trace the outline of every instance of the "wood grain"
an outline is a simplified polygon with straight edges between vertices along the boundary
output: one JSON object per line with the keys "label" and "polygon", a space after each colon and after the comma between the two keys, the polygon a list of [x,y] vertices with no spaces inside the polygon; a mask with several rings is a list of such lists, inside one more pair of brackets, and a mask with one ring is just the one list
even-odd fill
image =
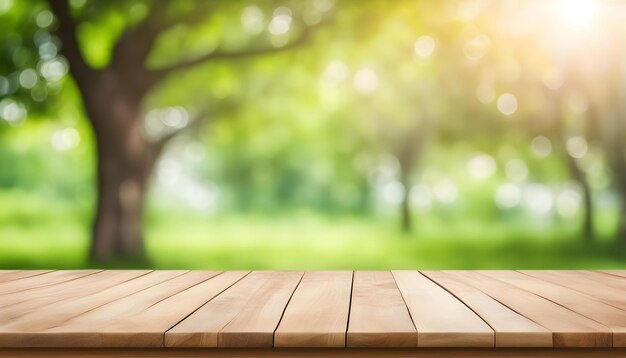
{"label": "wood grain", "polygon": [[353,273],[349,271],[312,271],[306,272],[286,309],[282,319],[274,335],[274,347],[346,347],[346,332],[348,321]]}
{"label": "wood grain", "polygon": [[571,289],[602,301],[620,309],[626,310],[626,280],[621,289],[614,286],[609,279],[602,277],[596,277],[596,274],[583,271],[520,271],[521,273]]}
{"label": "wood grain", "polygon": [[495,332],[495,347],[552,347],[552,333],[547,329],[537,324],[503,305],[478,289],[466,284],[461,280],[442,273],[438,271],[420,271],[425,275],[443,287],[455,296],[470,308],[484,320]]}
{"label": "wood grain", "polygon": [[597,270],[595,271],[600,272],[615,276],[626,278],[626,270]]}
{"label": "wood grain", "polygon": [[283,272],[257,271],[250,274],[210,301],[165,333],[165,345],[169,347],[261,347],[273,347],[273,335],[288,302],[293,292],[301,279],[303,272]]}
{"label": "wood grain", "polygon": [[586,277],[597,280],[602,284],[617,288],[621,290],[626,290],[626,277],[622,277],[598,271],[590,270],[582,271]]}
{"label": "wood grain", "polygon": [[51,270],[0,270],[0,284],[9,281],[16,280],[33,276],[41,275],[53,271]]}
{"label": "wood grain", "polygon": [[[554,284],[540,279],[517,272],[511,271],[487,271],[483,273],[489,276],[509,283],[540,296],[559,303],[560,305],[602,324],[610,328],[613,333],[613,346],[618,347],[626,347],[626,312],[613,306],[607,304],[602,301],[563,286]],[[561,283],[568,282],[572,280],[562,276]]]}
{"label": "wood grain", "polygon": [[416,271],[393,271],[393,275],[406,303],[418,333],[418,347],[494,347],[494,331],[478,316],[455,297],[435,283]]}
{"label": "wood grain", "polygon": [[352,299],[347,337],[347,347],[417,347],[417,333],[401,294],[390,271],[355,271],[354,276]]}
{"label": "wood grain", "polygon": [[[272,354],[332,355],[352,354],[389,356],[405,352],[407,357],[453,352],[452,357],[474,351],[477,357],[497,352],[496,357],[514,354],[537,356],[566,353],[571,357],[580,352],[612,352],[626,352],[626,323],[626,271],[355,271],[317,271],[305,272],[263,271],[106,271],[100,270],[40,271],[0,270],[0,357],[12,346],[33,353],[28,347],[48,347],[70,356],[80,348],[95,348],[81,351],[92,354],[153,352],[157,356],[179,352],[205,353],[214,356],[239,352],[250,356]],[[166,346],[167,350],[146,350]],[[110,350],[116,346],[127,350]],[[541,349],[552,345],[554,350]],[[378,348],[370,350],[355,347]]]}
{"label": "wood grain", "polygon": [[161,348],[139,348],[113,349],[0,349],[0,358],[98,358],[113,357],[136,358],[258,358],[289,358],[300,357],[304,358],[323,357],[352,358],[592,358],[622,358],[626,356],[626,349],[607,348],[583,349],[548,349],[532,348],[528,349],[504,348],[415,348],[411,349],[403,348],[380,348],[376,349],[358,348],[345,349],[341,348],[329,349],[302,348],[264,349],[227,349],[197,348],[193,349]]}
{"label": "wood grain", "polygon": [[479,289],[513,310],[531,320],[552,331],[554,347],[612,347],[612,332],[610,328],[570,310],[560,305],[515,286],[487,276],[480,272],[456,271],[442,271],[442,273],[455,277]]}
{"label": "wood grain", "polygon": [[54,285],[62,282],[69,281],[85,276],[91,275],[103,270],[69,270],[67,271],[54,271],[47,273],[26,277],[21,279],[8,281],[0,283],[0,295],[4,295],[17,292],[29,291],[41,287]]}
{"label": "wood grain", "polygon": [[151,271],[105,271],[90,275],[81,277],[74,280],[62,282],[56,285],[40,287],[29,291],[27,299],[24,299],[24,295],[20,292],[16,292],[0,296],[0,321],[8,321],[37,310],[47,305],[75,297],[79,297],[98,292],[146,274]]}
{"label": "wood grain", "polygon": [[[37,347],[57,347],[66,345],[69,340],[77,347],[163,347],[163,337],[165,332],[200,306],[244,276],[248,272],[232,271],[220,274],[214,271],[191,271],[164,282],[84,313],[58,326],[49,328],[42,334],[25,334],[21,332],[15,335],[7,334],[0,337],[13,337],[15,345]],[[11,346],[10,342],[3,340],[2,344]]]}
{"label": "wood grain", "polygon": [[[46,330],[60,325],[80,315],[112,302],[146,289],[186,273],[188,271],[156,271],[140,277],[100,291],[82,296],[69,298],[55,303],[53,308],[45,306],[28,313],[22,313],[20,316],[10,320],[0,321],[0,345],[8,339],[3,336],[9,333],[14,334],[45,334]],[[12,344],[13,339],[9,339],[7,344]]]}
{"label": "wood grain", "polygon": [[[200,306],[242,278],[248,272],[236,271],[230,271],[220,275],[218,271],[191,271],[158,285],[154,286],[130,296],[111,303],[84,314],[68,322],[64,326],[52,328],[49,332],[68,334],[79,340],[86,346],[112,347],[121,346],[163,346],[164,333]],[[97,338],[83,333],[87,327],[98,332]]]}

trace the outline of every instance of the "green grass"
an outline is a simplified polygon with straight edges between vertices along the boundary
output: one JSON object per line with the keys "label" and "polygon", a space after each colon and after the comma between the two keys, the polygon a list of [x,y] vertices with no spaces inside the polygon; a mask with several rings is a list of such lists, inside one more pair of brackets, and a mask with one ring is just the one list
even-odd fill
{"label": "green grass", "polygon": [[[600,240],[593,244],[585,244],[577,235],[575,225],[532,226],[530,222],[502,222],[486,223],[473,220],[446,220],[435,217],[418,218],[419,228],[409,235],[397,231],[393,218],[374,219],[358,217],[329,218],[309,213],[284,215],[276,217],[223,215],[212,217],[184,214],[158,214],[151,214],[147,226],[147,248],[152,267],[163,269],[539,269],[626,268],[626,249],[613,245],[607,240]],[[57,211],[54,220],[28,220],[29,215],[43,215],[38,208],[21,214],[22,219],[11,221],[0,219],[0,268],[89,268],[86,258],[89,230],[85,216],[68,211],[64,214]],[[113,266],[117,268],[137,266],[129,263]]]}

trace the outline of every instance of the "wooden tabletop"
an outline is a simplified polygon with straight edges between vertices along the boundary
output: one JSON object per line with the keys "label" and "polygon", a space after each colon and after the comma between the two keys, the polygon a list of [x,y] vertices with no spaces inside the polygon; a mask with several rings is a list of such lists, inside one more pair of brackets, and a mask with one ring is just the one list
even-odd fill
{"label": "wooden tabletop", "polygon": [[400,348],[423,347],[481,347],[485,348],[542,347],[626,347],[626,271],[306,271],[121,271],[99,270],[55,271],[15,271],[0,271],[0,348],[53,347],[73,348],[84,347],[228,347],[251,348],[292,347],[387,347]]}

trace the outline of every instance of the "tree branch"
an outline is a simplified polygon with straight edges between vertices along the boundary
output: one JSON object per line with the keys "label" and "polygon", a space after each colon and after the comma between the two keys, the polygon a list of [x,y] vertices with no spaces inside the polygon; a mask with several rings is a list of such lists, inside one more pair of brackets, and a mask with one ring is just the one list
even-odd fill
{"label": "tree branch", "polygon": [[154,144],[155,149],[157,153],[160,153],[163,148],[170,140],[182,132],[194,129],[198,129],[200,125],[206,122],[210,115],[214,113],[214,111],[207,108],[204,108],[195,114],[190,118],[188,123],[185,127],[178,129],[173,130],[158,139]]}
{"label": "tree branch", "polygon": [[126,66],[131,62],[134,69],[140,71],[144,70],[144,64],[152,49],[156,40],[161,33],[171,27],[182,24],[187,25],[195,25],[206,19],[207,14],[211,13],[214,6],[214,1],[206,1],[194,8],[193,12],[187,12],[173,16],[168,16],[168,12],[169,8],[163,4],[152,6],[150,11],[146,17],[138,24],[132,28],[127,28],[117,41],[113,49],[112,62],[114,65],[120,63]]}
{"label": "tree branch", "polygon": [[228,59],[232,60],[236,59],[252,57],[281,52],[295,48],[304,45],[310,40],[313,29],[321,26],[321,23],[317,25],[306,27],[299,36],[298,38],[281,47],[268,47],[247,49],[235,51],[214,51],[195,58],[179,62],[164,68],[151,71],[153,79],[156,83],[176,71],[188,69],[193,67],[213,60]]}
{"label": "tree branch", "polygon": [[79,86],[85,86],[97,71],[88,65],[81,52],[76,32],[76,24],[71,14],[68,2],[67,0],[48,0],[49,5],[58,20],[58,26],[54,33],[62,40],[61,54],[65,56],[69,62],[69,69]]}
{"label": "tree branch", "polygon": [[174,130],[166,134],[153,143],[157,153],[159,153],[170,140],[183,132],[191,130],[196,130],[210,119],[216,118],[219,115],[226,113],[230,113],[239,109],[240,108],[237,102],[230,100],[224,100],[220,102],[219,106],[210,108],[208,107],[204,107],[191,116],[187,126]]}

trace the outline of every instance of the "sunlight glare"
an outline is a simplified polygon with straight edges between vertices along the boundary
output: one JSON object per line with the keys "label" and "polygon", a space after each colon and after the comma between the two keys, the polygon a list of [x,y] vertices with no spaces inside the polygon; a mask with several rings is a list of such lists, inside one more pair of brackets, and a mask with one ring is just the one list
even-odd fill
{"label": "sunlight glare", "polygon": [[559,12],[562,22],[566,25],[572,28],[580,28],[588,25],[594,20],[596,9],[596,4],[594,0],[561,0],[559,4]]}

